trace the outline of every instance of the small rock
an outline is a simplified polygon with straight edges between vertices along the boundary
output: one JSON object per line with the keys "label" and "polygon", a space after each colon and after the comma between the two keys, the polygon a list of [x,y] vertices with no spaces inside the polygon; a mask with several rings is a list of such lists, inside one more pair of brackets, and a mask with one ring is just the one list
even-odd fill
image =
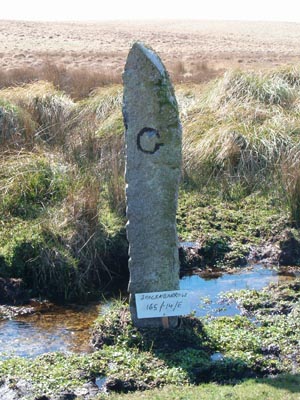
{"label": "small rock", "polygon": [[263,346],[261,349],[262,353],[265,355],[273,355],[278,356],[280,354],[281,350],[279,345],[273,343],[267,346]]}
{"label": "small rock", "polygon": [[92,399],[98,394],[101,392],[96,384],[92,382],[87,382],[89,383],[85,383],[82,387],[78,388],[74,391],[75,395],[81,397],[85,399]]}
{"label": "small rock", "polygon": [[3,400],[17,400],[22,399],[26,396],[32,398],[33,393],[33,389],[31,384],[25,380],[21,380],[12,385],[10,381],[7,381],[1,380],[0,385],[0,399]]}
{"label": "small rock", "polygon": [[300,241],[294,236],[293,232],[289,230],[285,230],[283,233],[279,243],[280,248],[281,252],[279,258],[279,264],[287,266],[288,265],[299,265],[300,259]]}
{"label": "small rock", "polygon": [[125,392],[125,393],[136,390],[137,386],[133,379],[126,380],[118,379],[120,378],[109,377],[106,382],[105,386],[107,390],[118,392]]}
{"label": "small rock", "polygon": [[74,392],[67,390],[63,392],[62,392],[53,398],[53,400],[75,400],[77,396],[76,395]]}

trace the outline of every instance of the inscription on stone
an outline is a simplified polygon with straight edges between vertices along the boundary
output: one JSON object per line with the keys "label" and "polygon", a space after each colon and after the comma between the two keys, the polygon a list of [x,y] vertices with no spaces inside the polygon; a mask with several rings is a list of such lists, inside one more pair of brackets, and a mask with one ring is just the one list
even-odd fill
{"label": "inscription on stone", "polygon": [[[166,70],[157,54],[151,49],[140,43],[135,43],[129,52],[123,76],[124,85],[123,114],[125,127],[126,163],[125,179],[126,183],[127,217],[127,235],[129,243],[129,261],[130,279],[128,289],[130,293],[130,308],[133,321],[136,326],[143,327],[157,327],[164,326],[161,318],[147,318],[139,319],[137,315],[135,293],[171,291],[179,289],[179,269],[178,248],[176,228],[176,215],[178,188],[181,172],[181,127],[175,95]],[[179,321],[176,316],[169,317],[168,326],[175,327]]]}
{"label": "inscription on stone", "polygon": [[141,130],[137,136],[137,145],[138,149],[147,154],[153,154],[164,144],[160,142],[160,135],[155,129],[146,127]]}

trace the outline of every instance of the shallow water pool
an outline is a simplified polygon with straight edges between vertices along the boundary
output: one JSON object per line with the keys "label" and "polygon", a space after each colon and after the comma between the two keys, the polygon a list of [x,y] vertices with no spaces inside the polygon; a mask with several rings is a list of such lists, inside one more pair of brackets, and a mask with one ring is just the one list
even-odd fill
{"label": "shallow water pool", "polygon": [[240,313],[236,303],[235,302],[229,303],[222,299],[222,294],[233,290],[252,289],[259,290],[271,283],[276,283],[287,280],[294,279],[294,276],[286,275],[281,275],[275,270],[270,268],[266,268],[261,265],[256,265],[250,268],[245,268],[236,273],[226,273],[218,277],[210,277],[209,275],[205,277],[197,275],[186,276],[181,279],[180,288],[186,290],[192,291],[191,297],[191,306],[196,316],[202,317],[207,315],[216,316],[232,316]]}
{"label": "shallow water pool", "polygon": [[89,344],[92,324],[99,314],[100,308],[99,304],[92,305],[79,307],[71,307],[55,306],[44,312],[26,316],[18,317],[13,319],[0,321],[0,358],[4,358],[11,357],[12,355],[24,357],[35,357],[41,354],[55,351],[88,352],[92,350]]}
{"label": "shallow water pool", "polygon": [[[0,320],[0,359],[16,356],[27,357],[35,357],[44,353],[57,351],[68,352],[88,352],[92,350],[89,345],[89,340],[93,323],[102,309],[106,308],[107,304],[94,304],[87,306],[61,307],[57,305],[46,310],[29,315],[6,320]],[[221,294],[228,291],[244,289],[261,289],[272,282],[277,282],[288,278],[280,275],[274,270],[266,268],[259,265],[249,268],[243,269],[239,272],[234,274],[226,273],[219,277],[213,276],[203,277],[196,275],[182,277],[179,288],[192,291],[192,308],[197,316],[214,315],[212,316],[233,315],[240,313],[236,305],[223,303]]]}

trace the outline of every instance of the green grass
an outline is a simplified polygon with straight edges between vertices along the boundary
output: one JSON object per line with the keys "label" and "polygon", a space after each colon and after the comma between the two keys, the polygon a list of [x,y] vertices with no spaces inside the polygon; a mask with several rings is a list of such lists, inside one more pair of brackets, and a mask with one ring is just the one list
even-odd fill
{"label": "green grass", "polygon": [[68,176],[63,171],[67,166],[62,166],[57,157],[56,161],[53,154],[51,155],[52,161],[45,154],[31,153],[18,153],[17,157],[1,157],[0,189],[1,197],[0,209],[3,214],[10,215],[14,217],[20,216],[26,219],[35,217],[43,211],[46,207],[54,204],[66,197],[67,193],[70,188],[71,182]]}
{"label": "green grass", "polygon": [[[31,383],[35,396],[58,394],[64,390],[71,391],[100,376],[106,376],[112,399],[160,398],[172,399],[179,395],[191,400],[199,396],[212,396],[207,398],[220,399],[227,395],[231,398],[268,399],[275,398],[299,398],[299,367],[300,363],[299,352],[299,280],[294,282],[270,286],[261,292],[245,290],[227,295],[237,299],[255,320],[240,316],[216,318],[201,318],[188,317],[183,319],[180,327],[174,330],[151,329],[143,330],[132,326],[128,305],[118,301],[109,304],[99,317],[95,325],[92,339],[97,350],[92,354],[65,354],[57,353],[41,355],[35,359],[13,358],[0,361],[0,381],[8,378],[12,387],[20,378]],[[222,353],[222,359],[212,360],[211,355],[217,352]],[[117,392],[136,392],[128,395],[117,395]]]}
{"label": "green grass", "polygon": [[242,265],[249,254],[251,248],[280,234],[289,224],[288,212],[279,199],[270,194],[266,196],[258,192],[242,198],[235,198],[225,199],[217,193],[200,193],[187,187],[183,187],[180,192],[177,216],[177,227],[179,236],[182,241],[198,242],[201,246],[201,254],[202,260],[195,260],[195,266],[203,268],[217,265],[222,268],[231,267]]}
{"label": "green grass", "polygon": [[[197,400],[201,399],[210,400],[222,400],[224,399],[241,400],[299,400],[300,396],[299,389],[300,383],[300,379],[299,375],[283,375],[279,377],[267,379],[253,379],[234,385],[203,384],[197,387],[184,385],[180,387],[176,386],[167,386],[162,389],[157,389],[146,392],[122,395],[109,395],[110,400],[138,400],[142,399],[161,400]],[[106,399],[104,395],[98,399]]]}
{"label": "green grass", "polygon": [[[137,348],[143,351],[150,351],[162,358],[171,365],[181,368],[186,372],[191,383],[207,381],[222,382],[241,379],[253,375],[260,376],[287,372],[292,372],[294,368],[293,363],[297,366],[300,362],[299,343],[300,328],[298,315],[299,311],[299,281],[277,285],[272,285],[260,292],[256,291],[246,290],[229,294],[227,298],[234,298],[239,301],[240,306],[245,308],[255,320],[251,321],[247,316],[221,317],[216,318],[208,316],[200,320],[191,318],[183,321],[182,326],[171,332],[165,331],[149,330],[145,331],[134,328],[131,323],[126,307],[117,305],[99,318],[95,328],[94,343],[98,348],[104,345]],[[216,361],[210,360],[210,354],[220,351],[223,355],[222,360]]]}
{"label": "green grass", "polygon": [[33,296],[41,295],[52,299],[70,301],[76,299],[85,300],[92,296],[114,276],[126,276],[126,270],[121,270],[127,261],[127,247],[123,221],[120,215],[111,209],[107,195],[100,197],[101,187],[97,176],[88,176],[86,172],[77,168],[53,152],[47,156],[44,152],[19,152],[16,158],[15,153],[6,154],[1,160],[0,187],[1,200],[0,204],[1,224],[0,236],[1,276],[22,278]]}
{"label": "green grass", "polygon": [[[41,82],[0,90],[0,277],[21,277],[31,295],[63,301],[89,300],[112,278],[122,284],[127,283],[127,244],[125,232],[124,163],[124,142],[122,114],[122,89],[120,85],[101,87],[82,99],[92,86],[84,84],[82,74],[73,98],[83,100],[75,101],[48,82]],[[251,248],[275,240],[278,245],[286,228],[299,243],[300,209],[300,68],[294,67],[261,73],[234,71],[206,85],[187,84],[176,87],[183,128],[183,178],[179,196],[177,219],[178,232],[181,240],[200,242],[201,256],[194,260],[183,260],[188,266],[204,268],[242,266]],[[226,295],[230,299],[236,299],[254,320],[242,316],[202,319],[188,318],[176,332],[156,331],[142,332],[132,326],[127,305],[117,304],[99,319],[95,328],[94,341],[98,349],[92,354],[46,354],[34,360],[15,358],[0,361],[0,379],[8,379],[11,387],[21,378],[32,383],[36,396],[49,395],[77,387],[101,375],[109,376],[111,384],[118,381],[122,391],[138,391],[131,394],[111,394],[110,399],[273,399],[299,399],[299,283],[271,287],[260,292],[247,290]],[[221,352],[224,358],[214,362],[210,357],[214,352]]]}

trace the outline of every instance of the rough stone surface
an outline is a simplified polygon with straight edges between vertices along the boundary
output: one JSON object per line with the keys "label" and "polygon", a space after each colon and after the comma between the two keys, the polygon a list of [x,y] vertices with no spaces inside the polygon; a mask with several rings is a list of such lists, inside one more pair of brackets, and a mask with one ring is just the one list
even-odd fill
{"label": "rough stone surface", "polygon": [[299,240],[294,234],[291,230],[286,229],[282,234],[279,241],[280,252],[279,259],[279,265],[287,266],[292,265],[299,265],[300,261],[300,242]]}
{"label": "rough stone surface", "polygon": [[[129,285],[131,312],[134,324],[140,327],[159,327],[162,323],[161,319],[155,318],[137,320],[134,293],[176,290],[179,286],[179,271],[178,248],[176,228],[176,215],[178,188],[181,172],[181,144],[182,136],[177,104],[173,89],[167,72],[160,59],[152,50],[139,43],[135,43],[129,53],[123,75],[124,87],[123,113],[126,132],[125,136],[126,150],[126,176],[127,218],[127,235],[129,242],[129,259],[130,279]],[[176,326],[178,317],[171,317],[169,321],[170,326]]]}
{"label": "rough stone surface", "polygon": [[3,400],[16,400],[28,398],[33,398],[33,390],[32,385],[28,382],[24,380],[20,380],[14,384],[13,384],[8,380],[6,381],[0,381],[0,399]]}
{"label": "rough stone surface", "polygon": [[261,245],[253,248],[248,259],[252,262],[261,262],[267,264],[289,267],[294,267],[300,265],[300,240],[295,230],[290,228],[287,228],[278,235],[274,236],[269,240]]}

